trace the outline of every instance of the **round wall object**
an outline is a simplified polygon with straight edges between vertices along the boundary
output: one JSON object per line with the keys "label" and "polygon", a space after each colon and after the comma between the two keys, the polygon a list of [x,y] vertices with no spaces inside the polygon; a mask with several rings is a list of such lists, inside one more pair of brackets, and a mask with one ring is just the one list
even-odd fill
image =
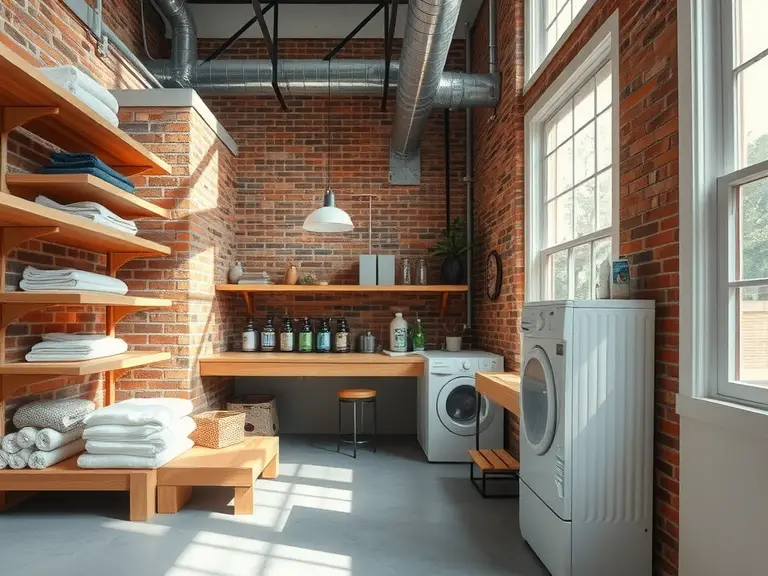
{"label": "round wall object", "polygon": [[500,294],[503,276],[502,263],[501,258],[497,251],[493,250],[488,256],[486,264],[486,273],[485,277],[486,287],[486,293],[490,300],[497,300]]}

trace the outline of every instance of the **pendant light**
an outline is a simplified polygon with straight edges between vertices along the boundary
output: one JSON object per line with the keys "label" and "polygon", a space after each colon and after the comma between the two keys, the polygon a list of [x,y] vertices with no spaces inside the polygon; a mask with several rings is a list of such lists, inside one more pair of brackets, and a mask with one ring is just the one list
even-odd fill
{"label": "pendant light", "polygon": [[303,227],[306,231],[320,233],[346,232],[354,230],[354,226],[350,217],[346,212],[336,207],[334,194],[331,188],[331,147],[332,139],[331,116],[331,63],[329,59],[328,66],[328,139],[327,162],[327,188],[324,197],[323,206],[313,212],[305,219]]}

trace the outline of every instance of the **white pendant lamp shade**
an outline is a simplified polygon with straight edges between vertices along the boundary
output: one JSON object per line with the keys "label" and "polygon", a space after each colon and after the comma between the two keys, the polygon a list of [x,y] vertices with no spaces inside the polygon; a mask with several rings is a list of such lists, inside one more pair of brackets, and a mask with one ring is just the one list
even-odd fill
{"label": "white pendant lamp shade", "polygon": [[318,233],[329,233],[348,232],[353,230],[354,226],[350,217],[346,212],[336,207],[335,204],[334,194],[330,188],[326,190],[323,207],[312,212],[304,221],[303,227],[306,231]]}

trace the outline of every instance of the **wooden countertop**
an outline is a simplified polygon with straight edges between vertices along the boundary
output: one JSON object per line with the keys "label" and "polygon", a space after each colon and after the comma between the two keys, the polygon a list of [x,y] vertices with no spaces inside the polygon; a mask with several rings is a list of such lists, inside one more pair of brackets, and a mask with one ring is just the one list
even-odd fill
{"label": "wooden countertop", "polygon": [[346,376],[396,377],[400,376],[419,377],[424,374],[424,358],[419,355],[398,356],[394,357],[379,353],[372,354],[360,353],[271,353],[249,352],[225,352],[199,358],[201,376],[310,376],[323,377]]}
{"label": "wooden countertop", "polygon": [[520,377],[518,374],[506,372],[478,372],[476,375],[476,387],[477,391],[491,399],[519,417],[520,413]]}

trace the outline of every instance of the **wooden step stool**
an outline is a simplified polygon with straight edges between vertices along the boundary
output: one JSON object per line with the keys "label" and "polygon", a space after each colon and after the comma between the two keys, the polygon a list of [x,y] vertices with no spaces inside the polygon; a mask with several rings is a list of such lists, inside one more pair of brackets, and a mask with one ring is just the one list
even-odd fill
{"label": "wooden step stool", "polygon": [[[512,494],[504,493],[488,494],[486,480],[504,480],[514,482],[516,487],[519,480],[518,476],[520,465],[506,450],[484,450],[468,450],[472,461],[470,465],[470,479],[472,483],[484,498],[518,497],[518,491]],[[480,479],[474,476],[474,466],[477,466],[481,473]]]}

